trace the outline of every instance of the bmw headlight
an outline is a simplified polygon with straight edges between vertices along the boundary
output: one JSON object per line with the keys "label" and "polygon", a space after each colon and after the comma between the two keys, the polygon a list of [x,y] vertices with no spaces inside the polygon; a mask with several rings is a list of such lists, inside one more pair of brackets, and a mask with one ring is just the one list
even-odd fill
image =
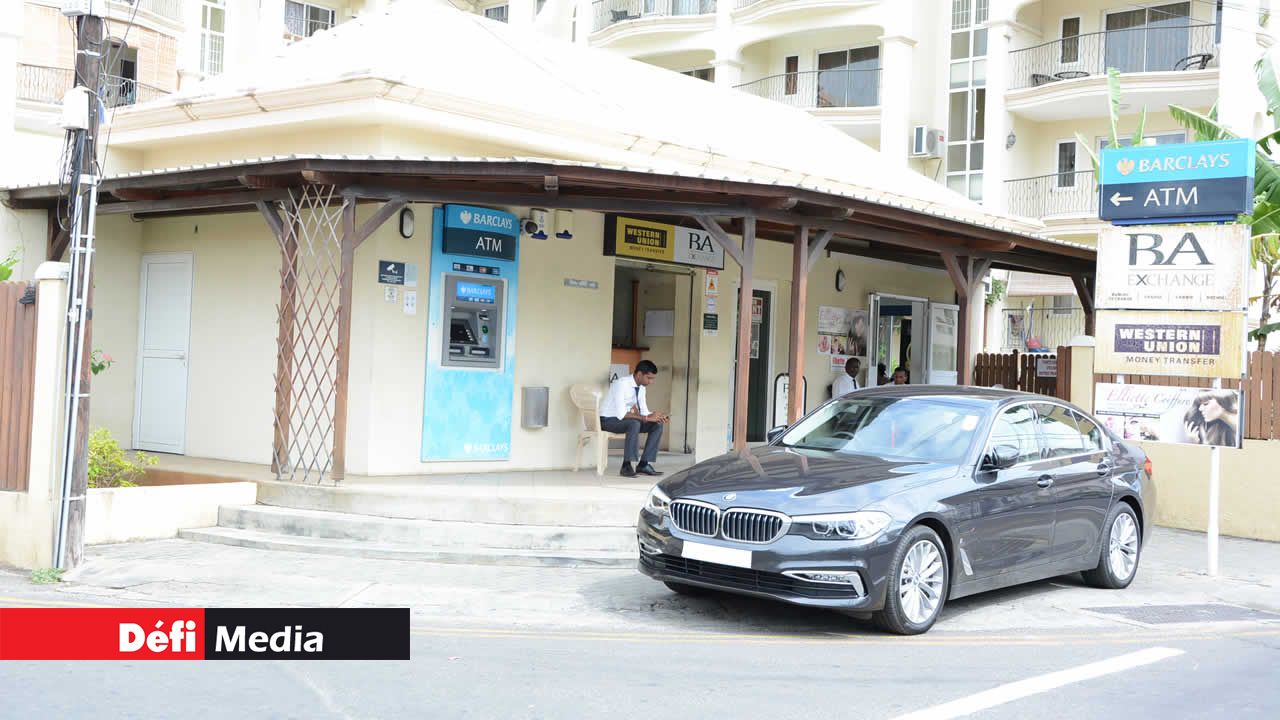
{"label": "bmw headlight", "polygon": [[797,516],[793,517],[792,532],[814,539],[823,540],[863,540],[873,538],[885,530],[890,522],[890,515],[877,511],[858,511],[860,512]]}
{"label": "bmw headlight", "polygon": [[656,484],[650,491],[647,497],[645,505],[645,509],[652,513],[661,517],[667,515],[670,499]]}

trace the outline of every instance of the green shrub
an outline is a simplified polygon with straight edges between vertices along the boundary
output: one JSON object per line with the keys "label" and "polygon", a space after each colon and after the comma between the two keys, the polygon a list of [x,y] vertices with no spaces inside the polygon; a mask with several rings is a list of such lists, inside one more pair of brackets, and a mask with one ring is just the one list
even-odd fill
{"label": "green shrub", "polygon": [[106,428],[99,428],[91,433],[89,440],[88,486],[92,488],[127,487],[136,486],[136,481],[145,475],[146,467],[155,465],[156,459],[141,452],[136,453],[136,458],[132,462]]}
{"label": "green shrub", "polygon": [[20,249],[15,247],[4,260],[0,260],[0,283],[9,280],[12,275],[13,269],[21,259]]}
{"label": "green shrub", "polygon": [[51,584],[61,582],[61,580],[64,570],[51,568],[41,568],[32,570],[31,577],[31,581],[36,584]]}

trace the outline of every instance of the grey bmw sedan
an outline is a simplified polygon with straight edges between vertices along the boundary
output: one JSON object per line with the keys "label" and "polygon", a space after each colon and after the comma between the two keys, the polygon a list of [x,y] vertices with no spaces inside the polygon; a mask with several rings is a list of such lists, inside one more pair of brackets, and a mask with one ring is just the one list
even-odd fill
{"label": "grey bmw sedan", "polygon": [[1080,408],[1046,396],[971,387],[885,386],[858,391],[824,404],[790,427],[772,432],[769,445],[708,460],[664,479],[651,489],[637,525],[641,571],[681,594],[718,590],[870,615],[883,629],[900,634],[920,634],[933,626],[947,600],[1078,571],[1091,586],[1115,589],[1127,587],[1135,576],[1143,543],[1149,538],[1155,503],[1151,463],[1139,448],[1116,437]]}

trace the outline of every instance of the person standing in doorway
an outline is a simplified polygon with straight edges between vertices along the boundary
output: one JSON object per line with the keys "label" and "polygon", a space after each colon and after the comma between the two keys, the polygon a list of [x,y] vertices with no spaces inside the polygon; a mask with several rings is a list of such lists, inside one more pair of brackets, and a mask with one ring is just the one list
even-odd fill
{"label": "person standing in doorway", "polygon": [[838,398],[861,388],[858,378],[861,368],[861,361],[857,358],[851,357],[846,361],[844,373],[835,379],[833,386],[833,397]]}
{"label": "person standing in doorway", "polygon": [[[657,366],[650,360],[641,360],[631,375],[618,378],[612,382],[600,410],[601,428],[607,432],[625,434],[624,460],[619,474],[625,477],[633,477],[639,474],[655,476],[663,474],[653,467],[661,440],[664,424],[670,420],[669,415],[649,410],[646,398],[646,387],[652,383],[658,372]],[[639,457],[639,463],[634,468],[632,463],[637,459],[639,436],[642,432],[647,434],[643,455]]]}
{"label": "person standing in doorway", "polygon": [[904,367],[900,366],[895,368],[892,379],[892,384],[897,385],[902,385],[909,384],[909,373]]}
{"label": "person standing in doorway", "polygon": [[877,363],[877,385],[882,385],[889,384],[891,380],[886,371],[886,365],[883,363]]}

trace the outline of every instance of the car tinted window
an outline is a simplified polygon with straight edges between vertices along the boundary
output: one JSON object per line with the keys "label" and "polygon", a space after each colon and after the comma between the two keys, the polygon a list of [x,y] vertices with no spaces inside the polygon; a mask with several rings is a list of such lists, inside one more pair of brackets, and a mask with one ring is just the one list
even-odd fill
{"label": "car tinted window", "polygon": [[1036,417],[1029,405],[1019,405],[1002,412],[995,421],[989,443],[989,448],[999,445],[1007,445],[1015,447],[1019,450],[1019,463],[1039,459],[1040,455],[1035,433],[1035,425]]}
{"label": "car tinted window", "polygon": [[1073,412],[1073,416],[1076,420],[1081,432],[1085,439],[1085,449],[1089,451],[1099,451],[1104,449],[1101,429],[1094,423],[1086,417],[1078,413]]}
{"label": "car tinted window", "polygon": [[850,398],[831,402],[786,432],[781,441],[784,446],[852,454],[859,454],[929,462],[956,463],[961,461],[971,446],[981,418],[982,409],[979,405],[926,398],[878,398],[856,399]]}
{"label": "car tinted window", "polygon": [[1042,441],[1046,450],[1046,457],[1061,457],[1077,454],[1085,450],[1085,443],[1071,411],[1062,406],[1047,404],[1038,404],[1036,408]]}

